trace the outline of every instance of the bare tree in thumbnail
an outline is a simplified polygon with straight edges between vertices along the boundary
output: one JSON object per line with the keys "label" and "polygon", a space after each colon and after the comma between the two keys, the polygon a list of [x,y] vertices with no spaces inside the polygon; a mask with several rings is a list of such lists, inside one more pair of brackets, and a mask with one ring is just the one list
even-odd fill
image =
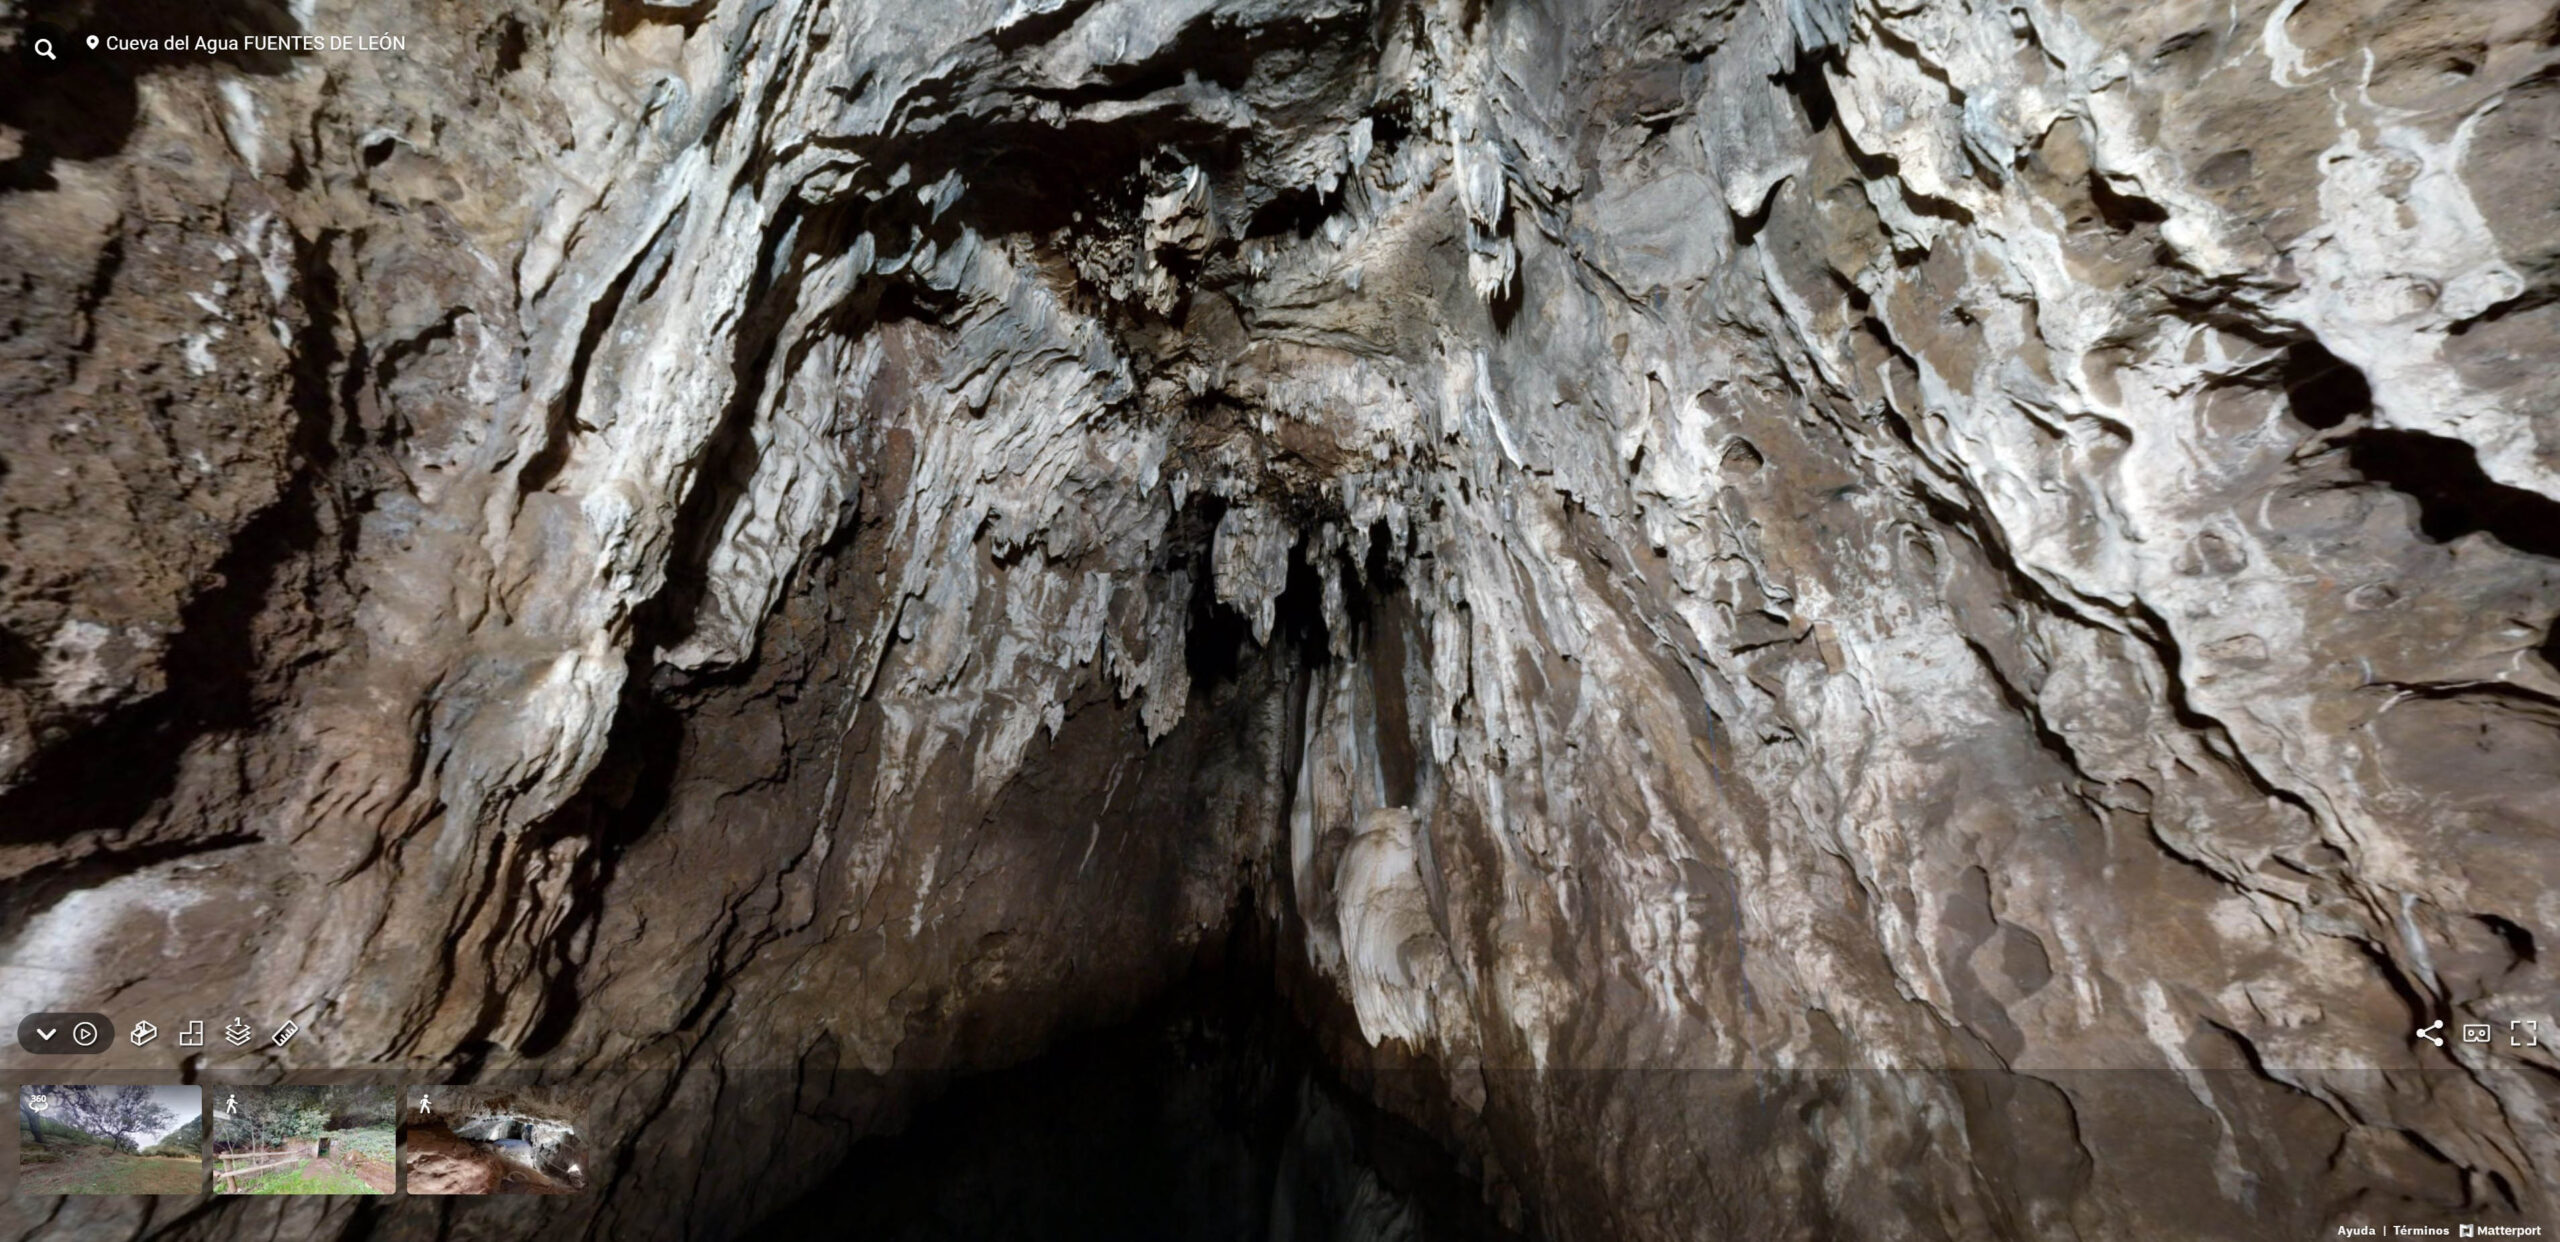
{"label": "bare tree in thumbnail", "polygon": [[55,1114],[81,1129],[113,1143],[121,1152],[139,1151],[139,1145],[127,1132],[159,1133],[174,1119],[174,1112],[154,1101],[149,1088],[140,1086],[107,1087],[82,1085],[48,1088],[58,1101]]}

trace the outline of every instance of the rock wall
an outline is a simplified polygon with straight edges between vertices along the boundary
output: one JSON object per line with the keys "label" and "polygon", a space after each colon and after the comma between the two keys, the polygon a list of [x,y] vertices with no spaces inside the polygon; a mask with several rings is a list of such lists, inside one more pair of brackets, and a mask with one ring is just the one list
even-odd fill
{"label": "rock wall", "polygon": [[[1011,0],[606,4],[599,7],[0,10],[0,21],[407,35],[405,54],[88,58],[0,89],[0,567],[0,1009],[110,993],[121,1007],[295,1016],[308,1032],[277,1062],[610,1079],[594,1193],[463,1217],[463,1233],[737,1234],[946,1072],[1008,1063],[1156,992],[1242,917],[1284,939],[1288,988],[1378,1095],[1484,1162],[1490,1198],[1555,1238],[2229,1236],[2368,1219],[2550,1219],[2560,1059],[2507,1045],[2510,1020],[2554,1026],[2560,763],[2560,16],[2523,0],[1895,5],[1871,0]],[[321,1228],[403,1228],[321,1203],[184,1219],[173,1235],[279,1214]],[[142,1206],[76,1202],[41,1220],[131,1233]],[[2433,1019],[2494,1024],[2492,1045],[2415,1043]]]}

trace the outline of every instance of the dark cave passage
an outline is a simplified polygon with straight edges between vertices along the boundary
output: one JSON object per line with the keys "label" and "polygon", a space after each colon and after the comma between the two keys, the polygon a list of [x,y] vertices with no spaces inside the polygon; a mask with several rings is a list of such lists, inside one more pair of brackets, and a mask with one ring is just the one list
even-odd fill
{"label": "dark cave passage", "polygon": [[1506,1226],[1485,1203],[1477,1171],[1416,1127],[1380,1110],[1333,1075],[1271,985],[1267,955],[1244,954],[1200,970],[1132,1020],[1078,1035],[1026,1064],[956,1080],[899,1134],[865,1140],[803,1196],[748,1230],[745,1236],[904,1242],[934,1239],[1111,1239],[1132,1242],[1531,1242],[1535,1226]]}

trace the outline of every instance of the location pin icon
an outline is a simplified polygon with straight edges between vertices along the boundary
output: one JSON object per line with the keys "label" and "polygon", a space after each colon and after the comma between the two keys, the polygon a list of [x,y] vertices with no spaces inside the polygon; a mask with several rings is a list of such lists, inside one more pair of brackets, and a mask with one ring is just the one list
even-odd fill
{"label": "location pin icon", "polygon": [[88,36],[86,41],[89,49],[94,51],[97,47],[100,39],[93,34]]}

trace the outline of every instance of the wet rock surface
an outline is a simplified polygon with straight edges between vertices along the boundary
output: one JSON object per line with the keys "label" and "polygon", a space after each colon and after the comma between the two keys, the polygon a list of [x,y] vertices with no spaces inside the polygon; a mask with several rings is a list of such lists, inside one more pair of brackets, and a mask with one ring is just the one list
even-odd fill
{"label": "wet rock surface", "polygon": [[[600,1083],[592,1191],[424,1218],[301,1201],[169,1218],[138,1202],[0,1205],[44,1233],[734,1236],[829,1182],[858,1143],[906,1124],[926,1076],[999,1069],[1138,1011],[1241,925],[1273,938],[1275,979],[1341,1076],[1457,1153],[1499,1219],[1561,1238],[2231,1236],[2370,1220],[2551,1220],[2560,1061],[2509,1043],[2510,1022],[2560,1023],[2548,942],[2560,926],[2560,379],[2560,19],[2517,0],[2232,4],[1218,0],[989,0],[931,5],[0,10],[0,30],[165,18],[226,29],[407,32],[405,55],[91,60],[0,91],[0,1008],[248,1009],[305,1026],[277,1067],[370,1065],[449,1080]],[[2436,1050],[2408,1033],[2434,1019],[2496,1031]]]}

